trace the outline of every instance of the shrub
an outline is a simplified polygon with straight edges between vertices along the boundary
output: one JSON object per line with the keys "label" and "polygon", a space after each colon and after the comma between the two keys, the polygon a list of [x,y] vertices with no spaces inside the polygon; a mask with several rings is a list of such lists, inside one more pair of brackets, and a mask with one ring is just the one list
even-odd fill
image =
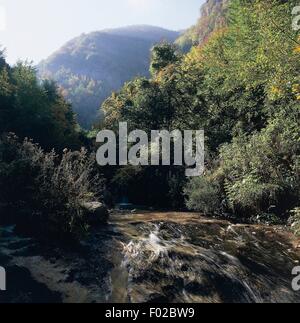
{"label": "shrub", "polygon": [[79,238],[89,230],[82,205],[100,198],[103,188],[103,182],[94,172],[95,158],[84,149],[72,152],[65,149],[61,157],[53,151],[49,153],[44,152],[40,146],[27,139],[22,143],[18,143],[17,138],[11,134],[0,142],[0,173],[1,201],[9,206],[14,206],[15,210],[22,210],[18,212],[17,222],[33,233],[51,235],[60,238]]}
{"label": "shrub", "polygon": [[221,198],[220,189],[218,183],[210,181],[210,178],[206,177],[198,177],[191,180],[187,185],[184,192],[187,197],[186,205],[189,209],[201,212],[205,214],[210,214],[219,213],[221,206]]}
{"label": "shrub", "polygon": [[286,112],[281,112],[270,121],[267,127],[260,132],[248,137],[237,138],[233,140],[232,144],[223,146],[220,155],[220,167],[225,179],[224,183],[224,187],[229,203],[233,209],[238,210],[247,214],[251,213],[257,214],[268,211],[271,208],[275,209],[277,213],[283,214],[297,203],[299,196],[299,155],[300,149],[299,142],[299,128],[298,121],[299,114],[297,105],[286,108]]}
{"label": "shrub", "polygon": [[266,218],[266,213],[285,218],[289,210],[298,205],[300,193],[300,183],[299,179],[300,171],[299,165],[300,158],[299,115],[299,105],[295,104],[289,106],[275,115],[265,129],[250,136],[242,135],[233,139],[232,143],[223,145],[220,151],[218,164],[212,168],[204,178],[193,179],[185,189],[188,196],[187,204],[190,209],[205,211],[209,213],[218,212],[220,208],[220,202],[224,197],[229,210],[237,216]]}

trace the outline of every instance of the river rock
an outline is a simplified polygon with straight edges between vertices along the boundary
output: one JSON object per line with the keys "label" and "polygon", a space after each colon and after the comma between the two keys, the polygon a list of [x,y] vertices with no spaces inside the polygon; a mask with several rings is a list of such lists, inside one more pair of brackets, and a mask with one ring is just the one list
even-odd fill
{"label": "river rock", "polygon": [[99,202],[86,202],[81,205],[87,218],[87,221],[89,225],[93,226],[97,226],[102,225],[107,223],[109,217],[109,213],[108,210],[105,205]]}

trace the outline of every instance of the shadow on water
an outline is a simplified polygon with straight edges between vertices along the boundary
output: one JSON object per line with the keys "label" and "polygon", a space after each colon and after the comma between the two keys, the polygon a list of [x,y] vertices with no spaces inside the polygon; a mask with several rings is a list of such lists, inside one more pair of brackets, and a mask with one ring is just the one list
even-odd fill
{"label": "shadow on water", "polygon": [[7,275],[7,292],[0,292],[0,303],[85,303],[106,302],[110,294],[111,286],[109,278],[113,265],[108,258],[111,242],[113,234],[108,227],[99,228],[91,237],[74,250],[66,248],[60,248],[56,245],[50,242],[47,245],[39,243],[32,239],[21,237],[15,234],[13,227],[0,227],[0,264],[6,269]]}

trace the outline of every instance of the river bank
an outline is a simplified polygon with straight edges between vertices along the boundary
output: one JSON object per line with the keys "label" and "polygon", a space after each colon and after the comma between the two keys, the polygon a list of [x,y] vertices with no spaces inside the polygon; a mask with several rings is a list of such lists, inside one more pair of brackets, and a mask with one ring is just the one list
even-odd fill
{"label": "river bank", "polygon": [[12,226],[2,227],[0,233],[0,264],[7,269],[7,292],[0,295],[0,302],[62,302],[66,303],[121,302],[215,302],[300,302],[300,294],[291,290],[292,269],[300,263],[300,240],[282,226],[235,224],[228,221],[208,218],[191,213],[161,212],[143,212],[138,214],[115,213],[111,215],[109,224],[92,232],[89,238],[80,244],[79,249],[61,248],[54,245],[42,245],[34,240],[17,236]]}

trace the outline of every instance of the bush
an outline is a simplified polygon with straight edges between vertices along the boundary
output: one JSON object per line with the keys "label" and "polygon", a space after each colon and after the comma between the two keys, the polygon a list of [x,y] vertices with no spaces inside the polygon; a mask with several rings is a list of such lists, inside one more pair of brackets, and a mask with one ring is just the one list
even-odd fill
{"label": "bush", "polygon": [[61,157],[53,151],[49,153],[44,152],[41,147],[26,138],[23,143],[18,143],[16,136],[10,135],[0,141],[0,184],[1,192],[0,201],[10,207],[14,207],[18,215],[16,220],[20,227],[41,235],[53,235],[59,238],[79,238],[88,232],[88,225],[82,205],[100,198],[103,190],[103,182],[94,172],[95,158],[84,149],[72,152],[65,149]]}
{"label": "bush", "polygon": [[220,208],[220,201],[225,197],[226,204],[231,212],[240,217],[258,218],[266,218],[265,214],[272,214],[285,219],[290,209],[298,205],[300,193],[300,183],[299,179],[300,171],[299,165],[300,157],[299,112],[299,105],[295,104],[276,114],[266,128],[250,136],[241,136],[234,138],[231,144],[224,145],[220,150],[218,165],[213,167],[211,174],[204,177],[192,180],[186,188],[188,199],[187,204],[190,209],[205,211],[209,213],[218,212]]}
{"label": "bush", "polygon": [[299,182],[299,157],[300,147],[299,126],[298,122],[299,114],[298,109],[300,108],[297,105],[287,108],[285,112],[281,112],[269,123],[267,127],[260,132],[248,137],[234,139],[233,143],[225,146],[221,149],[220,158],[220,167],[225,177],[224,186],[229,203],[234,210],[242,212],[248,215],[249,213],[258,214],[262,212],[266,212],[271,208],[278,214],[283,215],[298,202],[300,189]]}
{"label": "bush", "polygon": [[217,182],[211,182],[209,177],[198,177],[191,180],[187,185],[185,189],[185,194],[187,198],[186,204],[189,209],[201,212],[205,214],[212,215],[219,212],[221,207],[221,197],[220,190],[219,186]]}

